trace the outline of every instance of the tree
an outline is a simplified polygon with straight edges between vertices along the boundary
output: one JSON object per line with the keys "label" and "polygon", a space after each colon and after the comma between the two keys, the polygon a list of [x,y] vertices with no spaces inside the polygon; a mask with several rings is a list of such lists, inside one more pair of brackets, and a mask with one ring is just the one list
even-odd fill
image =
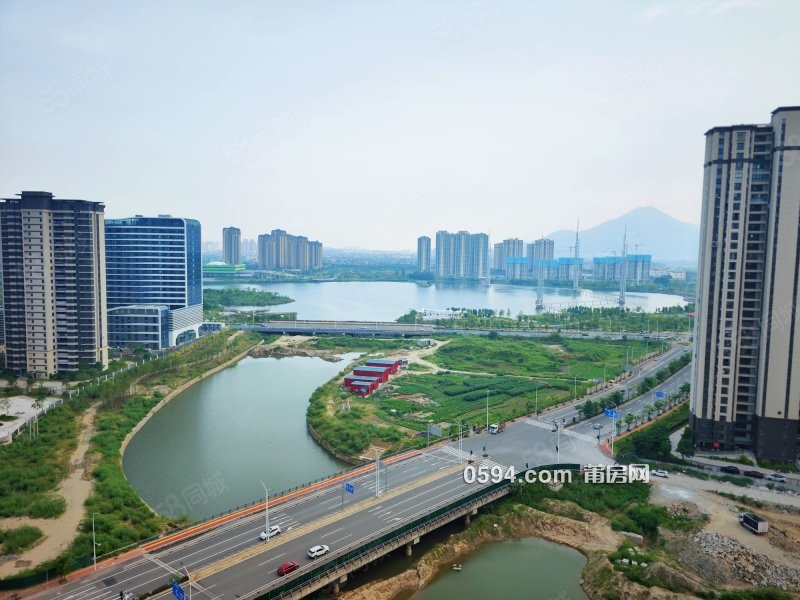
{"label": "tree", "polygon": [[687,425],[684,429],[681,437],[677,445],[677,450],[681,455],[682,458],[694,455],[693,435],[691,430]]}
{"label": "tree", "polygon": [[662,399],[658,399],[654,401],[653,406],[657,414],[661,413],[665,407],[665,403]]}
{"label": "tree", "polygon": [[10,411],[11,403],[10,399],[7,397],[0,397],[0,414],[9,415]]}
{"label": "tree", "polygon": [[648,403],[643,406],[643,412],[646,416],[647,420],[650,420],[652,416],[654,409],[653,405]]}
{"label": "tree", "polygon": [[631,413],[625,414],[624,421],[629,431],[631,425],[633,424],[636,419],[636,417]]}

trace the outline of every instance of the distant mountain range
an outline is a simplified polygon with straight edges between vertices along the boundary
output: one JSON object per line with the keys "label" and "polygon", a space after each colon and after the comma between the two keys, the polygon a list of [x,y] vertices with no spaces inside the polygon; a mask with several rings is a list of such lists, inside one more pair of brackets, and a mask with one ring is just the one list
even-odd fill
{"label": "distant mountain range", "polygon": [[[695,264],[697,260],[699,239],[699,225],[682,222],[653,207],[641,207],[589,229],[580,232],[580,253],[582,257],[590,259],[595,256],[610,256],[614,253],[621,254],[626,224],[627,226],[627,253],[651,254],[653,262],[675,262]],[[545,237],[554,240],[556,257],[571,255],[570,247],[575,245],[575,230],[560,230]]]}

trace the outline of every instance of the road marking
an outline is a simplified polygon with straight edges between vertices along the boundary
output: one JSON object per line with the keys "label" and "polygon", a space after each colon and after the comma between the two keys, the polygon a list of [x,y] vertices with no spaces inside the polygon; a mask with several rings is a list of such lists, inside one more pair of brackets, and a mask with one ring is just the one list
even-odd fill
{"label": "road marking", "polygon": [[331,541],[331,544],[334,544],[342,541],[350,537],[352,537],[352,533],[336,540]]}
{"label": "road marking", "polygon": [[262,566],[282,557],[286,555],[286,553],[282,553],[280,554],[275,556],[265,561],[258,564],[258,566]]}
{"label": "road marking", "polygon": [[335,533],[344,529],[344,527],[341,527],[324,534],[320,536],[320,538],[324,538]]}

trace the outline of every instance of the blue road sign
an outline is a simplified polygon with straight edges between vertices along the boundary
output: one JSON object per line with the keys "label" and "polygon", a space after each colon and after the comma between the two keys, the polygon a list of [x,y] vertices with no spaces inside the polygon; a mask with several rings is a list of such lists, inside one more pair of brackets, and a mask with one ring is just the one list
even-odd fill
{"label": "blue road sign", "polygon": [[172,592],[175,597],[179,600],[185,600],[185,593],[177,581],[173,579],[172,584]]}
{"label": "blue road sign", "polygon": [[617,418],[618,416],[618,412],[613,409],[608,408],[604,409],[604,415],[610,418]]}
{"label": "blue road sign", "polygon": [[352,494],[354,493],[354,488],[353,484],[349,483],[345,483],[345,491]]}
{"label": "blue road sign", "polygon": [[656,398],[664,398],[665,396],[665,392],[658,390],[660,391],[656,391],[654,395],[655,395]]}

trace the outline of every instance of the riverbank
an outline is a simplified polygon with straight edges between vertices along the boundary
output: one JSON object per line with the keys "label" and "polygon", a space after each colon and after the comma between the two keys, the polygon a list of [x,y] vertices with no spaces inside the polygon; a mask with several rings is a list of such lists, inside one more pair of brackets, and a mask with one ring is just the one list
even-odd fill
{"label": "riverbank", "polygon": [[[616,549],[624,536],[612,530],[607,520],[593,513],[583,512],[584,522],[518,505],[512,505],[511,509],[503,515],[484,515],[475,520],[466,530],[454,535],[446,542],[432,549],[421,556],[414,567],[388,579],[367,583],[354,590],[343,592],[341,600],[391,600],[397,597],[407,597],[429,585],[437,576],[451,568],[452,563],[458,562],[484,545],[512,539],[538,538],[570,547],[584,554],[590,561],[597,555],[603,557]],[[596,597],[591,592],[591,586],[582,580],[582,585],[589,596]]]}

